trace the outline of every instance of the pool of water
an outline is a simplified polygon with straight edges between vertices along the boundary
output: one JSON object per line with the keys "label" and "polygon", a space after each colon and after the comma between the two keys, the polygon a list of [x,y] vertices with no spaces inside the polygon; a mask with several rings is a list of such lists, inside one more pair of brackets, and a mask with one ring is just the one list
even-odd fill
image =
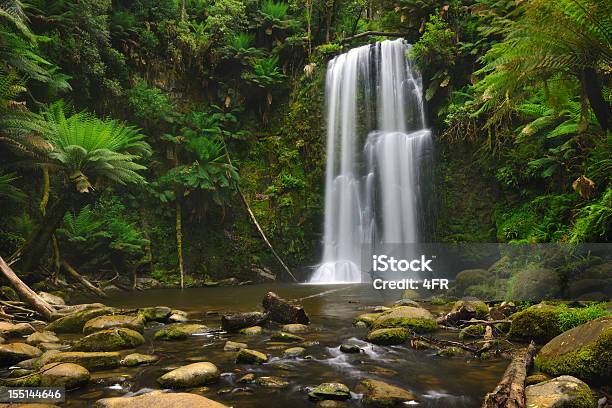
{"label": "pool of water", "polygon": [[[216,332],[211,334],[192,336],[188,340],[171,342],[153,341],[153,334],[159,327],[145,328],[146,343],[135,351],[161,356],[160,360],[154,365],[94,372],[89,387],[68,392],[67,407],[81,407],[89,405],[99,398],[132,395],[160,388],[155,379],[172,368],[198,361],[211,361],[221,370],[222,376],[219,383],[191,391],[234,407],[313,407],[307,396],[307,388],[323,382],[341,382],[353,389],[360,379],[367,378],[380,380],[409,390],[417,396],[421,407],[480,407],[483,395],[492,390],[503,374],[508,361],[500,360],[482,361],[470,358],[442,358],[427,350],[414,350],[407,346],[380,347],[362,341],[368,330],[352,326],[354,316],[367,312],[371,306],[388,305],[401,296],[401,292],[375,291],[368,285],[298,285],[281,284],[189,289],[182,290],[170,289],[114,294],[104,302],[111,306],[130,308],[164,305],[183,310],[189,313],[190,318],[200,321],[212,328],[220,328],[220,313],[259,310],[264,294],[271,290],[288,299],[299,299],[311,318],[310,332],[301,335],[310,343],[305,353],[309,358],[287,359],[282,357],[284,349],[291,346],[270,342],[269,336],[279,326],[269,325],[261,335],[249,337],[232,333]],[[250,348],[265,352],[271,357],[269,362],[260,366],[235,365],[235,353],[222,351],[227,340],[247,343]],[[282,389],[267,389],[254,384],[238,384],[237,379],[249,372],[262,376],[278,376],[289,382],[289,387]],[[357,342],[365,351],[359,354],[342,354],[337,348],[344,341]],[[346,405],[357,407],[361,406],[356,394]],[[455,333],[441,332],[435,335],[453,338]]]}

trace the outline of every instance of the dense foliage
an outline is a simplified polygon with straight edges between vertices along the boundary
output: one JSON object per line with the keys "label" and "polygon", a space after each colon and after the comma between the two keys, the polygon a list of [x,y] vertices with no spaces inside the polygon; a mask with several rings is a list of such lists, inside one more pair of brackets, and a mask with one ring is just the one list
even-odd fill
{"label": "dense foliage", "polygon": [[167,282],[190,284],[203,280],[238,275],[257,278],[254,271],[277,267],[255,230],[236,190],[239,185],[259,222],[282,254],[294,267],[315,261],[320,237],[323,166],[322,85],[326,61],[347,47],[383,38],[354,35],[368,31],[398,32],[414,44],[409,56],[421,67],[431,123],[437,133],[441,207],[436,238],[447,241],[558,242],[609,241],[612,235],[612,123],[610,82],[612,78],[612,24],[605,0],[533,0],[522,2],[499,0],[385,0],[376,2],[368,0],[175,0],[99,1],[9,0],[0,2],[0,152],[0,255],[13,258],[17,271],[37,277],[56,276],[63,260],[101,280],[147,273]]}

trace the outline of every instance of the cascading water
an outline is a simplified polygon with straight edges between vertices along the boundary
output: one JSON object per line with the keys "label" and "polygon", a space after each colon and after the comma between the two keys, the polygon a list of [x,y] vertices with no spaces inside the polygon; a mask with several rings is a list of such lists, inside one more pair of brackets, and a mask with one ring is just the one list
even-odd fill
{"label": "cascading water", "polygon": [[405,244],[419,242],[419,210],[422,206],[422,169],[431,153],[431,133],[426,128],[420,75],[413,68],[407,54],[410,47],[403,39],[355,48],[333,59],[328,66],[326,80],[327,124],[327,153],[323,260],[311,278],[310,283],[328,283],[361,282],[367,280],[362,271],[362,259],[369,259],[371,253],[384,244]]}

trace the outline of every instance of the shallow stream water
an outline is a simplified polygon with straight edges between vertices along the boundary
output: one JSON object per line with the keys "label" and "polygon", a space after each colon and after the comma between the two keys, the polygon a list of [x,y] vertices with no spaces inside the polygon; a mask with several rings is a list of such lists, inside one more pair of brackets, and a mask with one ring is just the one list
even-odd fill
{"label": "shallow stream water", "polygon": [[[221,382],[195,390],[190,390],[230,406],[271,408],[282,407],[314,407],[314,403],[308,400],[306,388],[325,382],[341,382],[353,389],[359,380],[365,378],[377,379],[409,390],[418,396],[421,407],[479,407],[484,394],[492,390],[503,374],[508,361],[500,360],[481,361],[477,359],[437,357],[429,350],[414,350],[407,346],[380,347],[362,341],[368,330],[352,326],[354,316],[366,312],[373,306],[391,304],[401,296],[401,292],[375,291],[368,285],[260,285],[187,289],[182,291],[174,289],[152,290],[135,293],[116,293],[104,302],[110,306],[129,308],[163,305],[187,311],[191,319],[200,321],[212,328],[220,328],[220,313],[259,310],[263,295],[271,290],[288,299],[300,299],[311,320],[310,332],[300,335],[313,344],[305,348],[310,359],[282,359],[283,350],[291,345],[269,342],[270,334],[281,327],[268,326],[261,335],[251,337],[221,332],[192,336],[188,340],[167,342],[153,340],[153,335],[159,326],[145,328],[146,343],[135,351],[160,356],[160,360],[153,365],[94,372],[90,385],[86,388],[69,392],[65,407],[82,407],[90,405],[99,398],[115,396],[129,396],[159,388],[155,379],[172,368],[198,361],[211,361],[222,371]],[[226,340],[248,343],[249,348],[265,352],[271,357],[269,362],[260,366],[236,365],[234,361],[235,353],[222,351]],[[259,376],[277,376],[289,381],[289,387],[282,389],[267,389],[254,384],[238,384],[237,379],[250,371]],[[361,354],[342,354],[337,347],[346,340],[358,344],[364,349]],[[350,407],[360,407],[358,397],[348,401]],[[455,333],[441,332],[436,336],[455,337]]]}

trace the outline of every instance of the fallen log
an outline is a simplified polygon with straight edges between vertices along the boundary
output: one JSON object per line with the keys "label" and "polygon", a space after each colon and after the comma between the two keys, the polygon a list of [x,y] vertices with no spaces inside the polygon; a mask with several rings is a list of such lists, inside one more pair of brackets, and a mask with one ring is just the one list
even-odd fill
{"label": "fallen log", "polygon": [[19,295],[21,299],[25,301],[32,306],[34,310],[47,320],[51,320],[53,315],[56,313],[56,310],[31,289],[18,277],[7,263],[0,256],[0,269],[4,275]]}
{"label": "fallen log", "polygon": [[501,380],[498,384],[494,391],[486,395],[483,403],[482,408],[525,408],[525,380],[536,350],[532,341],[527,348],[522,349],[515,353]]}
{"label": "fallen log", "polygon": [[264,297],[262,303],[263,307],[271,320],[278,323],[285,324],[296,323],[308,325],[310,322],[309,317],[301,306],[296,306],[292,305],[286,300],[280,297],[273,292],[268,292]]}
{"label": "fallen log", "polygon": [[246,327],[257,326],[265,323],[268,317],[266,314],[259,312],[249,312],[247,313],[240,313],[228,314],[222,315],[221,319],[221,323],[222,329],[228,332],[236,331]]}
{"label": "fallen log", "polygon": [[405,33],[395,32],[368,31],[367,31],[348,37],[344,38],[339,42],[343,44],[351,41],[357,39],[369,36],[375,36],[398,37],[402,37],[406,35]]}
{"label": "fallen log", "polygon": [[72,278],[79,282],[82,285],[93,293],[100,297],[105,298],[107,297],[106,293],[102,290],[94,285],[88,280],[80,274],[64,259],[61,263],[64,268]]}

